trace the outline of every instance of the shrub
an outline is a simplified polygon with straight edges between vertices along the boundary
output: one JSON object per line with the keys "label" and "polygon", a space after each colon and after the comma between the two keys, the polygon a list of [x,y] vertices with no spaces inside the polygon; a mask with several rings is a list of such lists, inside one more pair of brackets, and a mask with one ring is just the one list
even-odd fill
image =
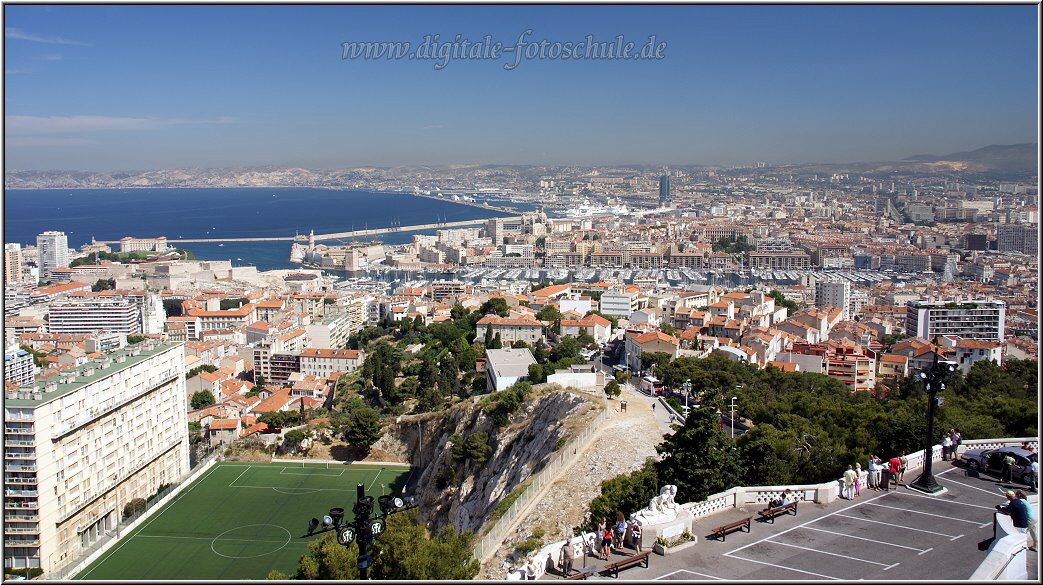
{"label": "shrub", "polygon": [[134,498],[124,506],[123,515],[124,519],[129,518],[145,510],[147,502],[142,498]]}

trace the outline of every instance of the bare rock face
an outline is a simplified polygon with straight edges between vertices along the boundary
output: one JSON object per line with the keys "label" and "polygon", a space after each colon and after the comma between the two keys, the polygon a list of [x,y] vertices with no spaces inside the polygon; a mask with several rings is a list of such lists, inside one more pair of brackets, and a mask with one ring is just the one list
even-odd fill
{"label": "bare rock face", "polygon": [[[571,429],[582,429],[597,413],[598,408],[586,396],[553,386],[537,390],[535,397],[525,401],[511,416],[507,424],[499,429],[485,411],[480,396],[442,412],[400,418],[374,447],[388,452],[405,454],[412,464],[420,468],[420,476],[409,493],[418,498],[420,520],[433,530],[450,523],[458,530],[478,532],[496,504],[545,465],[560,439],[569,440]],[[457,434],[463,437],[476,432],[487,433],[490,450],[485,461],[479,462],[473,459],[455,460],[452,455],[450,437]]]}

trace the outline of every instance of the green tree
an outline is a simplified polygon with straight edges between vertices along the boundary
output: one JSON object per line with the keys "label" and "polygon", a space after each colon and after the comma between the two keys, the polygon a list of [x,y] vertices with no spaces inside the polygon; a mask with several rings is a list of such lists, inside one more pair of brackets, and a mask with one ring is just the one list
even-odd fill
{"label": "green tree", "polygon": [[426,529],[416,522],[416,510],[411,510],[388,516],[386,532],[378,538],[373,545],[375,561],[372,570],[372,578],[383,580],[417,581],[424,580],[470,580],[476,577],[480,568],[479,560],[473,558],[474,537],[470,532],[461,533],[456,531],[452,525],[446,525],[434,535],[429,535]]}
{"label": "green tree", "polygon": [[197,410],[201,408],[215,404],[215,398],[212,392],[208,390],[204,390],[193,393],[190,403],[193,410]]}
{"label": "green tree", "polygon": [[656,466],[662,484],[673,484],[677,486],[679,495],[685,501],[702,501],[709,495],[723,491],[736,485],[741,477],[738,453],[733,442],[721,431],[716,401],[694,409],[685,420],[685,425],[668,437],[656,448],[662,457]]}
{"label": "green tree", "polygon": [[208,364],[204,364],[191,369],[186,373],[186,380],[196,376],[197,375],[202,372],[214,372],[218,369],[216,366]]}
{"label": "green tree", "polygon": [[493,297],[481,305],[478,312],[482,315],[485,315],[491,312],[501,317],[507,317],[509,314],[509,308],[505,299],[501,297]]}
{"label": "green tree", "polygon": [[548,304],[541,308],[539,312],[536,313],[536,318],[541,321],[554,321],[560,319],[561,314],[556,306]]}
{"label": "green tree", "polygon": [[612,380],[605,385],[604,390],[605,394],[611,399],[617,397],[621,394],[621,388],[619,382]]}
{"label": "green tree", "polygon": [[491,343],[488,347],[490,349],[501,349],[503,346],[500,333],[498,331],[494,336]]}
{"label": "green tree", "polygon": [[115,279],[98,279],[92,286],[92,291],[96,292],[116,289],[116,283]]}
{"label": "green tree", "polygon": [[357,542],[353,542],[346,547],[337,543],[335,533],[327,532],[318,539],[308,543],[308,553],[299,559],[297,572],[295,578],[307,580],[355,580],[359,578],[359,573],[356,567],[358,552]]}
{"label": "green tree", "polygon": [[493,333],[493,328],[487,324],[485,331],[484,340],[484,346],[488,349],[493,349],[492,345],[494,340]]}
{"label": "green tree", "polygon": [[543,366],[538,363],[528,365],[528,379],[531,384],[540,384],[546,382],[546,375]]}
{"label": "green tree", "polygon": [[373,408],[363,405],[352,410],[348,417],[348,426],[343,436],[347,442],[368,452],[371,446],[379,440],[384,432],[379,419],[379,413]]}
{"label": "green tree", "polygon": [[567,359],[578,357],[581,350],[580,342],[575,338],[570,336],[565,336],[559,341],[558,345],[551,350],[550,357],[551,361],[558,362]]}
{"label": "green tree", "polygon": [[291,450],[297,449],[303,441],[307,438],[307,434],[302,429],[294,429],[286,433],[283,438],[283,445],[286,449]]}
{"label": "green tree", "polygon": [[660,483],[654,458],[648,458],[640,468],[628,474],[624,474],[601,482],[600,493],[588,504],[588,510],[583,528],[592,531],[602,519],[614,518],[617,510],[627,516],[647,506],[649,501],[659,494]]}

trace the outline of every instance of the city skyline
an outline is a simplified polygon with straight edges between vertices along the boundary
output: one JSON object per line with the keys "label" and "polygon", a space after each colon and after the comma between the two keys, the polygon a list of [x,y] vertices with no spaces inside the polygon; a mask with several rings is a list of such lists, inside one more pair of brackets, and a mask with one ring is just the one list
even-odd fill
{"label": "city skyline", "polygon": [[[944,154],[994,145],[1037,141],[1037,25],[1034,6],[664,6],[650,7],[514,6],[10,6],[5,6],[5,163],[9,169],[116,171],[186,167],[292,166],[323,167],[472,164],[548,165],[825,163],[897,160],[918,154]],[[642,60],[523,60],[510,70],[511,59],[454,59],[439,69],[435,60],[344,59],[342,42],[408,42],[415,47],[434,34],[442,40],[490,38],[510,46],[529,28],[532,42],[613,41],[619,35],[641,47],[651,34],[664,45],[661,58]]]}

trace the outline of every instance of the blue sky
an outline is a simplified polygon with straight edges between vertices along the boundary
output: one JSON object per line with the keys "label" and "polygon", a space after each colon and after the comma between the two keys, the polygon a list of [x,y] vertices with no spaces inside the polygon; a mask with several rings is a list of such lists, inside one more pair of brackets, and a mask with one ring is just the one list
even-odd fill
{"label": "blue sky", "polygon": [[[135,170],[187,166],[295,165],[326,168],[365,165],[480,163],[529,164],[717,164],[893,160],[920,153],[940,153],[1037,140],[1037,6],[1025,6],[171,6],[6,6],[5,10],[5,158],[9,169]],[[343,60],[341,43],[349,41],[408,41],[416,48],[427,34],[476,40],[487,34],[509,47],[525,29],[533,29],[532,40],[580,42],[589,34],[604,42],[621,35],[640,46],[650,34],[667,43],[663,59],[638,61],[526,60],[510,71],[511,55],[497,60],[455,60],[439,71],[430,60]]]}

